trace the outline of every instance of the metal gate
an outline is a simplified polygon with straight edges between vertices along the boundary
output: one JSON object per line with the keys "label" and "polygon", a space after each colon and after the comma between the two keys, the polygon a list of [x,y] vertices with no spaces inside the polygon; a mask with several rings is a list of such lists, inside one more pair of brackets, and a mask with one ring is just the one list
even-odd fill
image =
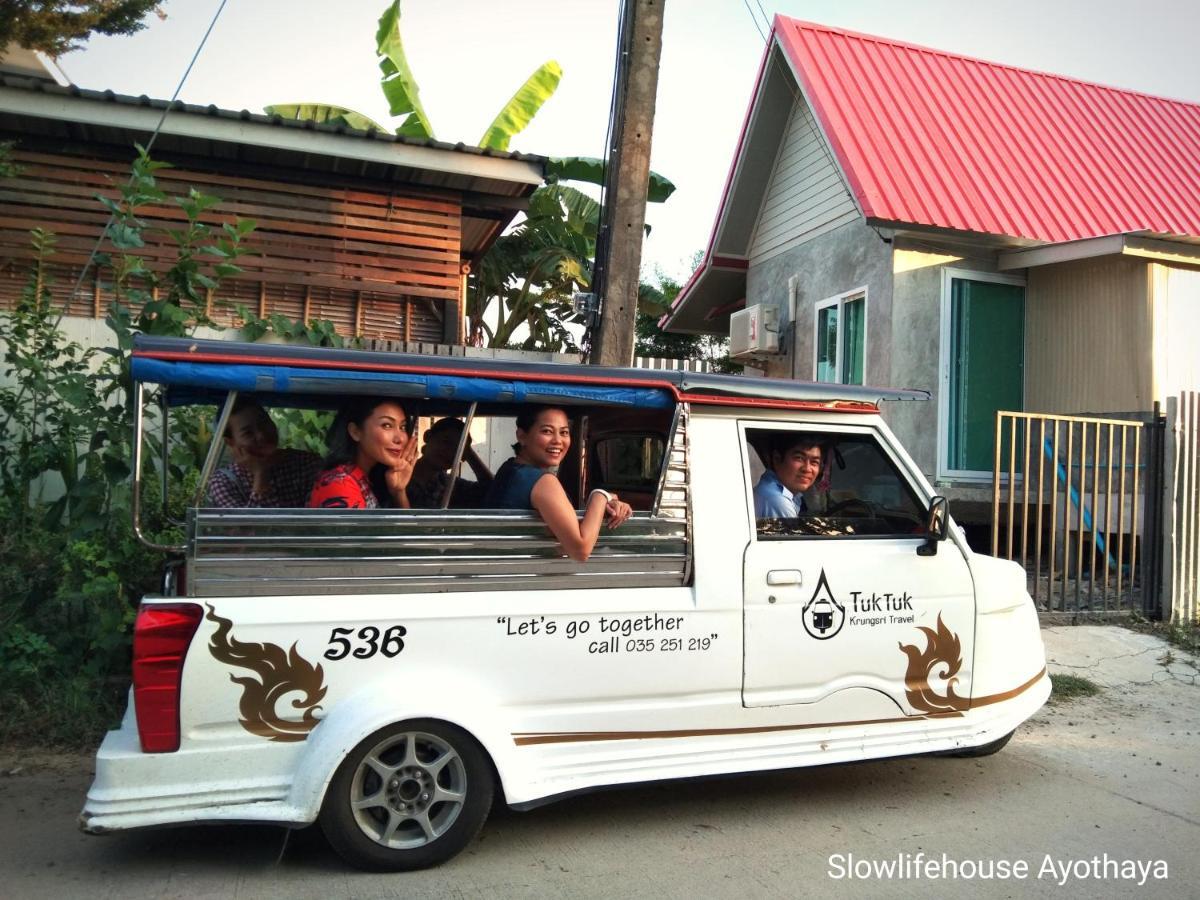
{"label": "metal gate", "polygon": [[991,553],[1020,563],[1026,570],[1031,594],[1040,610],[1078,614],[1127,614],[1135,610],[1154,619],[1161,616],[1159,603],[1163,437],[1164,426],[1156,405],[1148,421],[1000,411],[996,420]]}
{"label": "metal gate", "polygon": [[1188,391],[1167,400],[1167,430],[1165,471],[1168,487],[1164,497],[1163,572],[1163,605],[1173,623],[1200,623],[1200,392]]}

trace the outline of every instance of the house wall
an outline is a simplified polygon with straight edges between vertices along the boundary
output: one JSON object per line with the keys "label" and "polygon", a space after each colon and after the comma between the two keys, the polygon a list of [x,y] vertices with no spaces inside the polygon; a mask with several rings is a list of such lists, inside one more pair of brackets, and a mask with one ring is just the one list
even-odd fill
{"label": "house wall", "polygon": [[1150,264],[1154,318],[1154,347],[1153,398],[1165,406],[1166,398],[1187,390],[1200,390],[1200,271],[1159,264]]}
{"label": "house wall", "polygon": [[1151,346],[1153,322],[1149,288],[1149,267],[1144,259],[1110,256],[1031,268],[1027,274],[1026,321],[1025,403],[1027,411],[1066,414],[1091,414],[1136,413],[1150,410],[1154,400]]}
{"label": "house wall", "polygon": [[[227,279],[209,304],[211,317],[221,325],[238,325],[238,304],[264,318],[277,313],[293,319],[328,319],[345,335],[410,340],[460,342],[461,262],[461,200],[457,194],[375,183],[342,176],[324,176],[318,184],[302,173],[257,170],[230,161],[216,170],[210,162],[165,158],[175,166],[155,173],[159,188],[180,197],[192,186],[222,201],[201,215],[201,221],[217,231],[236,217],[255,220],[257,227],[243,242],[254,253],[237,260],[242,272]],[[111,271],[93,266],[76,293],[72,290],[108,215],[95,197],[118,198],[117,185],[127,180],[129,151],[98,146],[78,154],[23,141],[12,156],[22,171],[4,181],[0,228],[0,309],[11,307],[25,285],[33,257],[28,231],[38,227],[54,233],[58,243],[46,266],[55,303],[71,315],[103,318],[112,303]],[[146,246],[137,251],[151,270],[163,272],[175,259],[175,247],[165,230],[181,228],[185,218],[174,205],[146,205],[138,214],[149,224]]]}
{"label": "house wall", "polygon": [[[979,272],[996,272],[995,254],[958,247],[907,243],[902,241],[897,243],[891,255],[892,281],[891,353],[888,368],[880,382],[897,387],[927,390],[932,394],[930,403],[885,403],[884,414],[887,421],[923,471],[932,479],[936,470],[939,433],[937,412],[939,399],[942,273],[946,268]],[[977,499],[975,489],[965,488],[962,496]]]}
{"label": "house wall", "polygon": [[812,113],[802,95],[797,94],[779,150],[750,245],[750,262],[753,266],[860,218],[860,214],[828,149],[816,126]]}
{"label": "house wall", "polygon": [[[767,363],[766,372],[769,376],[811,380],[814,376],[815,305],[821,301],[848,291],[865,288],[867,293],[865,360],[864,380],[868,384],[888,384],[892,353],[891,314],[891,249],[874,230],[857,220],[756,264],[752,262],[747,272],[747,304],[770,304],[781,308],[781,347],[785,352]],[[797,276],[796,327],[788,327],[789,280]]]}

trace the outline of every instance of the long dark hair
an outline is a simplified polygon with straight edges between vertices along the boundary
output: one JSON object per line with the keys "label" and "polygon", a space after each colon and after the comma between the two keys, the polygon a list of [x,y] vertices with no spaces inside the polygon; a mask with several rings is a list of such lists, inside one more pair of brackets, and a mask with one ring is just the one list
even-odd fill
{"label": "long dark hair", "polygon": [[[521,409],[516,418],[516,429],[527,432],[533,427],[540,415],[544,412],[552,410],[562,412],[570,423],[570,417],[565,408],[551,405],[533,405]],[[520,445],[518,441],[511,444],[514,454],[520,453]]]}
{"label": "long dark hair", "polygon": [[378,406],[386,402],[391,402],[400,406],[405,416],[405,430],[411,437],[415,430],[417,422],[416,414],[411,405],[395,397],[354,397],[345,402],[336,415],[326,435],[327,452],[322,465],[327,469],[356,461],[357,443],[349,436],[348,425],[352,422],[361,429],[365,421]]}

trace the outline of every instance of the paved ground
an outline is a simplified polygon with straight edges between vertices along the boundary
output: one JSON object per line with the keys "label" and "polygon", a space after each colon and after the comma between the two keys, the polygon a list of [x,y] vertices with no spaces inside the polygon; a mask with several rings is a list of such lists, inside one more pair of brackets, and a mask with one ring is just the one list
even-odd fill
{"label": "paved ground", "polygon": [[[290,835],[273,828],[207,827],[89,837],[74,830],[91,771],[88,758],[0,756],[0,898],[222,899],[227,898],[524,897],[788,898],[811,894],[929,898],[955,892],[987,897],[1196,897],[1200,880],[1200,676],[1194,663],[1179,658],[1156,639],[1117,628],[1061,627],[1045,631],[1052,672],[1081,674],[1107,687],[1100,697],[1047,707],[998,755],[984,759],[912,759],[614,792],[573,799],[526,814],[497,812],[471,849],[439,870],[401,875],[369,875],[346,870],[314,829]],[[1029,865],[1023,880],[841,879],[852,861],[912,861],[917,853],[967,866]],[[1165,863],[1166,880],[1113,877],[1123,860]]]}

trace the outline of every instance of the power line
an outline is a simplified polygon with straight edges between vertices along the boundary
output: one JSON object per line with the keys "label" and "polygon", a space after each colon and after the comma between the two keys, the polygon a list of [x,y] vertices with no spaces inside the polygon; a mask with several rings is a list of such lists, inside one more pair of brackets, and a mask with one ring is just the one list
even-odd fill
{"label": "power line", "polygon": [[[145,147],[147,154],[151,150],[164,124],[168,114],[178,98],[198,58],[229,0],[221,0],[217,9],[180,79]],[[115,213],[110,213],[70,293],[57,322],[60,323],[78,293],[84,279],[91,267],[115,218]]]}
{"label": "power line", "polygon": [[762,16],[765,25],[769,31],[771,27],[771,18],[765,11],[760,0],[755,0],[757,6]]}
{"label": "power line", "polygon": [[766,40],[766,35],[763,31],[755,14],[753,9],[750,5],[749,0],[743,0],[744,5],[751,17],[754,25],[760,36],[765,43]]}

